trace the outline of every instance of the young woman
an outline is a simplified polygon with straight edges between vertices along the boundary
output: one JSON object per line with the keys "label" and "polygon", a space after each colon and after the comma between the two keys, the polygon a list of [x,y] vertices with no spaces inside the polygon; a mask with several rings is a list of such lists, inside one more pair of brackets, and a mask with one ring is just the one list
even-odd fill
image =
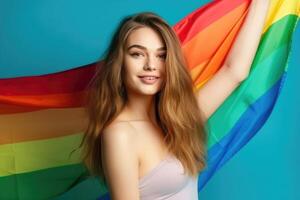
{"label": "young woman", "polygon": [[125,18],[121,23],[113,38],[104,61],[91,82],[91,86],[89,91],[87,111],[89,115],[89,124],[83,140],[84,148],[84,160],[93,175],[101,175],[108,184],[110,196],[113,200],[162,199],[184,199],[191,200],[198,199],[197,181],[199,172],[205,168],[206,148],[206,141],[205,122],[238,85],[247,77],[250,67],[258,46],[269,5],[269,0],[252,0],[246,19],[221,69],[196,93],[182,53],[180,43],[175,32],[162,18],[152,12],[144,12]]}

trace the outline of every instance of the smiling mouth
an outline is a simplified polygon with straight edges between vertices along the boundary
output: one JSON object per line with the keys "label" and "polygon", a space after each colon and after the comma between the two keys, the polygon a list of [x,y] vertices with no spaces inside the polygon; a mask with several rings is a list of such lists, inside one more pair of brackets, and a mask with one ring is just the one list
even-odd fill
{"label": "smiling mouth", "polygon": [[139,78],[143,78],[151,80],[154,79],[158,79],[160,77],[156,76],[138,76]]}
{"label": "smiling mouth", "polygon": [[144,76],[146,77],[140,77],[138,78],[149,80],[154,80],[159,78],[157,77],[148,77]]}
{"label": "smiling mouth", "polygon": [[157,82],[159,78],[160,77],[156,77],[144,76],[139,76],[139,79],[145,84],[153,84]]}

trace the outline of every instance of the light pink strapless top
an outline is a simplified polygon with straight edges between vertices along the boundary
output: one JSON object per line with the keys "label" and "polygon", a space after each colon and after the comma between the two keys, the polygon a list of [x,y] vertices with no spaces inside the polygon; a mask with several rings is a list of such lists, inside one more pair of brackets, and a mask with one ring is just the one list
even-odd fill
{"label": "light pink strapless top", "polygon": [[173,155],[170,154],[163,160],[146,175],[139,180],[140,200],[198,200],[198,177],[194,178],[184,174],[184,170],[182,165],[180,161]]}

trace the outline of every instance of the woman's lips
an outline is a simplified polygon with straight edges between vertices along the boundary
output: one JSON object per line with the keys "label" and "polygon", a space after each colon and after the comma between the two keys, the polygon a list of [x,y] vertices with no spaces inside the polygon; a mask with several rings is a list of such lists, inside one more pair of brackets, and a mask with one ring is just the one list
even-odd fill
{"label": "woman's lips", "polygon": [[159,78],[160,77],[148,76],[139,76],[140,80],[144,83],[147,84],[153,84],[157,82]]}

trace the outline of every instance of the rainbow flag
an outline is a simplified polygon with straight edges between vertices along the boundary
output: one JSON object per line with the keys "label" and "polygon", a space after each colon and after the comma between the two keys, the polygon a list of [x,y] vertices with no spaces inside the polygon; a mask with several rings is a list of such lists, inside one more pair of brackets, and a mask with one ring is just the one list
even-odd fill
{"label": "rainbow flag", "polygon": [[[0,199],[110,199],[107,187],[99,177],[89,177],[89,173],[79,158],[80,149],[70,156],[70,152],[78,146],[82,138],[86,120],[83,107],[87,84],[95,72],[96,63],[86,65],[60,72],[35,76],[28,76],[0,79]],[[214,174],[219,169],[257,133],[264,124],[272,111],[285,79],[288,67],[287,63],[291,46],[293,33],[297,24],[300,13],[300,0],[272,0],[270,8],[257,53],[252,64],[249,76],[226,100],[210,118],[207,123],[209,135],[208,148],[208,166],[199,176],[198,191],[200,191]],[[185,17],[173,26],[180,39],[182,46],[195,87],[199,88],[207,82],[220,68],[238,33],[248,11],[250,0],[216,0],[199,8]]]}

